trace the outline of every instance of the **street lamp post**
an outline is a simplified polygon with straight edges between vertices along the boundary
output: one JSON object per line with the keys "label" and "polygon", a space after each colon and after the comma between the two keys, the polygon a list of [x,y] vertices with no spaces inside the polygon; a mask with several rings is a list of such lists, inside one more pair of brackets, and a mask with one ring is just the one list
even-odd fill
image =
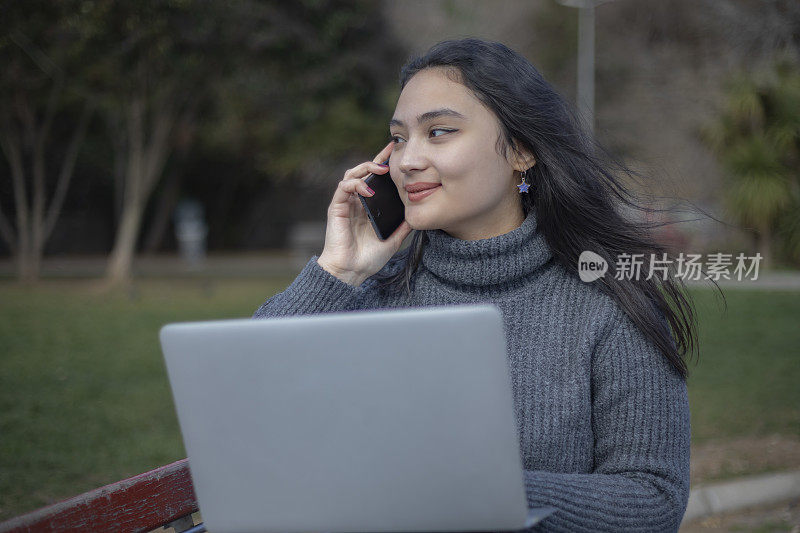
{"label": "street lamp post", "polygon": [[595,7],[612,0],[556,0],[559,4],[569,7],[578,8],[578,50],[577,73],[577,102],[578,108],[586,119],[590,134],[594,134],[594,98],[595,44]]}

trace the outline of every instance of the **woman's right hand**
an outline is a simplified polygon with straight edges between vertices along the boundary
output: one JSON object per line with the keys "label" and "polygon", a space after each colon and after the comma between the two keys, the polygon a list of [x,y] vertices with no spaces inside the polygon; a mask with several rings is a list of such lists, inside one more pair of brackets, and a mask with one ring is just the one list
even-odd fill
{"label": "woman's right hand", "polygon": [[321,267],[344,282],[357,287],[369,277],[379,271],[397,251],[411,230],[408,222],[404,220],[387,240],[381,241],[376,234],[357,194],[369,197],[373,194],[363,180],[371,173],[382,174],[389,172],[389,168],[378,164],[389,158],[393,145],[392,141],[370,162],[366,162],[346,171],[335,192],[327,214],[327,222],[324,248],[317,261]]}

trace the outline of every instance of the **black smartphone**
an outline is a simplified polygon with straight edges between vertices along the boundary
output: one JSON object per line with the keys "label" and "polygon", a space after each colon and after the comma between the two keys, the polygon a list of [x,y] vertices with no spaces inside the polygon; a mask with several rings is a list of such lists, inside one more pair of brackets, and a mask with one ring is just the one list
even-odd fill
{"label": "black smartphone", "polygon": [[[372,196],[366,197],[358,195],[372,225],[379,239],[384,240],[388,239],[401,224],[405,217],[405,206],[400,197],[399,193],[388,172],[384,174],[376,174],[372,173],[364,179],[365,183],[376,193]],[[388,165],[388,159],[383,163]]]}

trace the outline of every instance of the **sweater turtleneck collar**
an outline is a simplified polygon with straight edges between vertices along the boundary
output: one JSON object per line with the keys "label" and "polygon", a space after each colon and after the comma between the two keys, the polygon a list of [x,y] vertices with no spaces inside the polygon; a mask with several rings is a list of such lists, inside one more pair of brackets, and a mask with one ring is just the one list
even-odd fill
{"label": "sweater turtleneck collar", "polygon": [[429,241],[424,250],[422,260],[423,265],[436,276],[454,284],[474,286],[486,286],[515,281],[534,272],[548,262],[552,255],[543,235],[537,228],[535,212],[532,208],[521,226],[505,234],[490,238],[470,241],[459,239],[451,236],[442,230],[425,230]]}

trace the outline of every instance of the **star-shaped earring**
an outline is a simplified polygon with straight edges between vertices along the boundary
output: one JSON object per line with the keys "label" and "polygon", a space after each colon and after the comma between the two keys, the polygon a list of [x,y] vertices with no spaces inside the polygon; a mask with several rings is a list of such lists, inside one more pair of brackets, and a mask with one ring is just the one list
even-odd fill
{"label": "star-shaped earring", "polygon": [[531,185],[526,182],[526,178],[527,170],[526,170],[521,173],[522,178],[522,182],[516,186],[519,188],[519,193],[527,193],[530,186]]}

